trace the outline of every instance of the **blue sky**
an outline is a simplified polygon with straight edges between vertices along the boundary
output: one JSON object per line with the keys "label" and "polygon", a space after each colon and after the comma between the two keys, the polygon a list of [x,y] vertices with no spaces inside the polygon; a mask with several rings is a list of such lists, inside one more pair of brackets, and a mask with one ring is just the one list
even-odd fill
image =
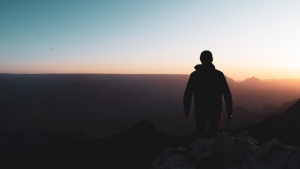
{"label": "blue sky", "polygon": [[5,73],[105,73],[188,74],[193,71],[193,66],[199,63],[199,54],[204,50],[212,51],[214,58],[214,64],[228,76],[238,80],[253,76],[266,79],[275,78],[300,78],[300,53],[299,49],[300,39],[300,1],[258,0],[245,0],[241,1],[233,0],[206,1],[152,0],[113,0],[109,1],[89,0],[0,0],[0,72]]}

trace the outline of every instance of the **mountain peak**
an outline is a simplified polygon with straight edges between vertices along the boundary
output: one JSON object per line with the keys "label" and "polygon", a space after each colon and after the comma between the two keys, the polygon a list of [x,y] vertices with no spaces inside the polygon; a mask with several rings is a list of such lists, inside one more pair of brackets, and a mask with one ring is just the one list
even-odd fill
{"label": "mountain peak", "polygon": [[135,133],[143,133],[156,130],[152,122],[148,119],[144,119],[139,121],[135,124],[134,124],[132,128],[128,130],[130,131],[128,132]]}
{"label": "mountain peak", "polygon": [[259,79],[254,76],[253,77],[245,79],[245,80],[240,83],[247,84],[251,84],[249,85],[258,84],[262,83],[262,80]]}

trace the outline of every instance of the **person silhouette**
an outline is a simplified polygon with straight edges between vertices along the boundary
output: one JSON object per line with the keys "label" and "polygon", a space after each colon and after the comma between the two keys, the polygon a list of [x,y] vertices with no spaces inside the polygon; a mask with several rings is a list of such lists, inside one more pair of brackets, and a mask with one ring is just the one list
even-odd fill
{"label": "person silhouette", "polygon": [[230,122],[232,118],[232,96],[224,74],[220,71],[216,69],[212,63],[213,59],[211,51],[205,50],[200,55],[200,60],[202,64],[199,64],[194,67],[195,71],[191,73],[184,94],[184,107],[185,117],[189,122],[191,117],[190,112],[191,101],[193,95],[194,101],[194,108],[197,133],[198,137],[210,137],[218,135],[220,123],[222,119],[222,109],[223,105],[222,96],[224,97],[225,105],[227,113],[228,122]]}

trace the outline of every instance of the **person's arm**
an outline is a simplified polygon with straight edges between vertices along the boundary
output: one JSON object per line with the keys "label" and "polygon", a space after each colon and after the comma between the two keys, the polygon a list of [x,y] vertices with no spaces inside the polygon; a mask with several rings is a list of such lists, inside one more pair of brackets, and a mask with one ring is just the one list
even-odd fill
{"label": "person's arm", "polygon": [[223,94],[225,102],[225,106],[226,108],[228,121],[230,122],[232,118],[232,109],[233,105],[231,92],[227,83],[225,76],[223,74]]}
{"label": "person's arm", "polygon": [[192,73],[189,78],[184,94],[184,97],[183,102],[184,106],[185,118],[188,120],[190,120],[190,109],[192,97],[195,89],[194,74],[195,73]]}

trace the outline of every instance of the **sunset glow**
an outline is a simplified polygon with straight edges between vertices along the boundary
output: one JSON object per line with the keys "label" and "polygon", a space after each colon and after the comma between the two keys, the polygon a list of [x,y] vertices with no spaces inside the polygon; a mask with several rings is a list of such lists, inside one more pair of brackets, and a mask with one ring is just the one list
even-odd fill
{"label": "sunset glow", "polygon": [[194,70],[194,66],[200,63],[199,56],[203,50],[209,50],[213,53],[215,66],[226,75],[236,80],[241,80],[253,76],[264,79],[283,79],[300,78],[300,52],[299,48],[300,40],[300,1],[272,1],[268,0],[240,1],[173,1],[169,0],[161,1],[124,1],[120,0],[112,1],[51,1],[19,0],[11,1],[5,0],[0,2],[0,18],[1,22],[0,41],[0,73],[97,73],[130,74],[189,74]]}

